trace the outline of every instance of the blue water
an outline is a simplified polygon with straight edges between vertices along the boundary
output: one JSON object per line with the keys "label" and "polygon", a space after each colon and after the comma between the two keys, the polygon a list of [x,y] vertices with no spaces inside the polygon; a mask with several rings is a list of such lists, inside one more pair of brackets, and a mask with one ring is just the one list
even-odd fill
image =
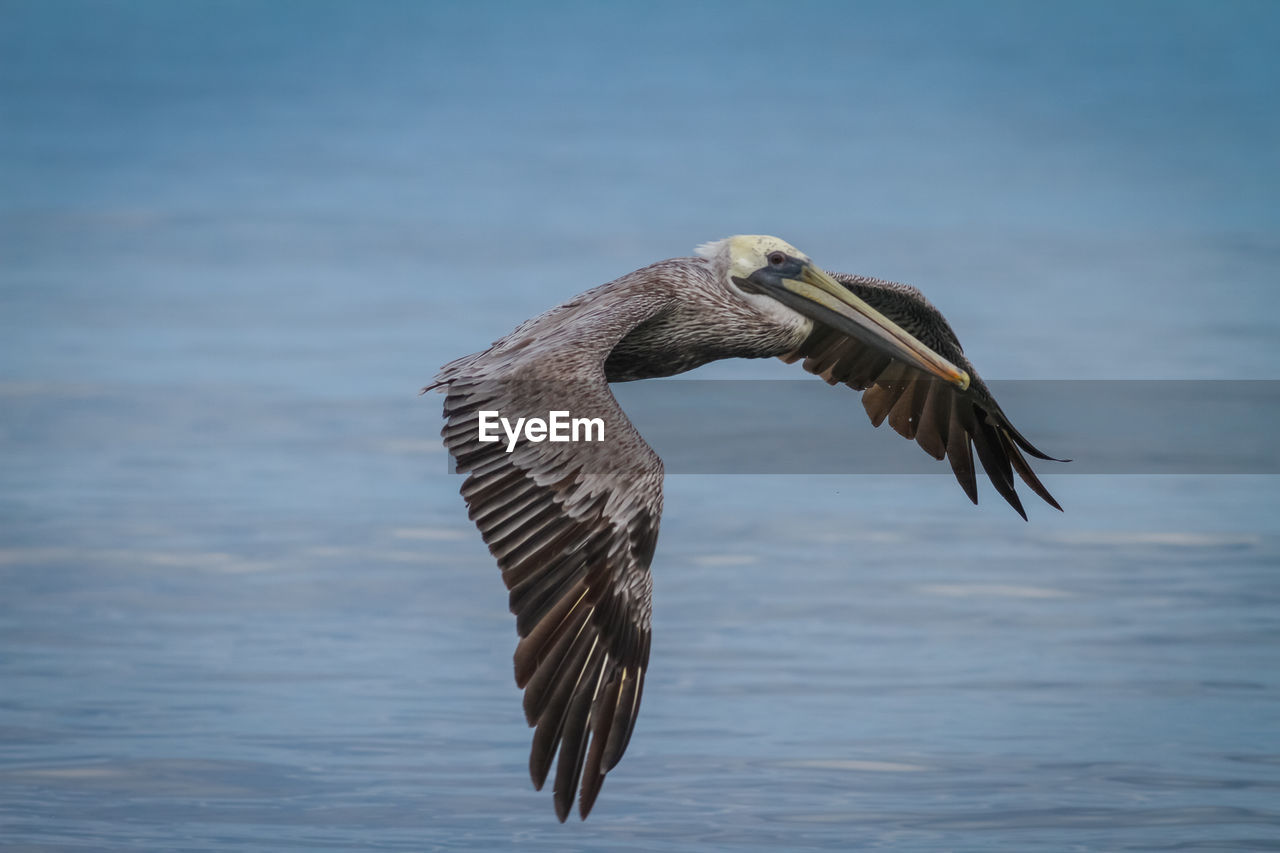
{"label": "blue water", "polygon": [[[438,442],[438,401],[414,396],[438,367],[582,289],[732,232],[779,233],[827,266],[915,282],[946,312],[984,376],[999,379],[1280,379],[1280,61],[1280,9],[1271,3],[861,4],[8,3],[0,30],[0,843],[13,850],[620,849],[1280,849],[1280,478],[1273,476],[1066,476],[1040,466],[1066,513],[1033,505],[1024,524],[986,488],[976,509],[946,476],[669,476],[658,557],[652,666],[636,736],[587,823],[560,825],[525,773],[528,737],[509,667],[515,635],[497,571],[466,516]],[[699,377],[795,378],[797,369],[772,361],[704,367]],[[849,442],[894,441],[851,418]]]}

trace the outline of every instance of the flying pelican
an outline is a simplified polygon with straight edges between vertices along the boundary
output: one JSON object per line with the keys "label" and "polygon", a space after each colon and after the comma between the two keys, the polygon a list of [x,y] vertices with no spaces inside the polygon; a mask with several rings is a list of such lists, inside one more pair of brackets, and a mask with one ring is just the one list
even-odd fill
{"label": "flying pelican", "polygon": [[[1061,510],[1019,451],[1049,460],[1013,427],[969,362],[948,322],[916,288],[860,276],[825,272],[795,248],[776,237],[740,235],[700,246],[697,256],[660,261],[593,289],[524,323],[487,349],[446,364],[427,388],[445,391],[443,439],[460,472],[470,472],[460,489],[474,521],[502,571],[520,637],[514,656],[515,678],[533,734],[529,768],[535,789],[541,789],[559,750],[553,797],[558,819],[565,821],[580,783],[579,813],[585,820],[606,778],[625,752],[637,717],[650,648],[652,578],[649,568],[655,550],[662,507],[663,464],[618,406],[608,383],[674,375],[718,359],[780,357],[826,379],[865,392],[862,401],[875,427],[885,421],[937,459],[947,457],[964,492],[977,504],[973,450],[999,494],[1027,518],[1014,487],[1014,472],[1042,499]],[[532,417],[555,409],[602,418],[605,442],[481,441],[481,411]]]}

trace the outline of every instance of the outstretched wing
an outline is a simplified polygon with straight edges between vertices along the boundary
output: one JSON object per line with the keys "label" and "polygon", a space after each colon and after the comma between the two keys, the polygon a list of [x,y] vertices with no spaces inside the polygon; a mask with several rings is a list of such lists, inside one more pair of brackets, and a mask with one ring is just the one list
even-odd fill
{"label": "outstretched wing", "polygon": [[[627,746],[637,717],[650,648],[652,578],[649,569],[657,538],[662,502],[662,464],[616,404],[599,366],[571,382],[541,382],[524,371],[503,371],[501,378],[469,375],[464,361],[459,367],[447,366],[436,384],[446,389],[444,440],[460,472],[471,472],[461,487],[470,514],[501,569],[520,637],[514,657],[516,684],[524,689],[524,711],[534,732],[529,767],[535,787],[541,790],[559,750],[553,791],[557,816],[564,822],[580,782],[580,815],[586,818],[609,771],[616,766]],[[508,453],[506,439],[487,444],[477,440],[479,412],[497,411],[514,423],[517,416],[546,418],[552,409],[603,419],[603,442],[533,443],[522,440]]]}
{"label": "outstretched wing", "polygon": [[940,355],[968,372],[971,384],[966,391],[926,375],[856,339],[819,324],[799,347],[781,358],[789,363],[804,358],[803,367],[831,384],[843,383],[864,393],[862,402],[875,427],[887,420],[898,433],[915,441],[936,459],[947,458],[960,485],[973,502],[977,503],[974,451],[996,490],[1025,520],[1026,514],[1014,486],[1014,472],[1049,505],[1062,510],[1031,468],[1021,451],[1040,459],[1058,461],[1038,450],[1010,423],[967,358],[955,334],[941,313],[914,287],[856,275],[830,273],[839,282]]}

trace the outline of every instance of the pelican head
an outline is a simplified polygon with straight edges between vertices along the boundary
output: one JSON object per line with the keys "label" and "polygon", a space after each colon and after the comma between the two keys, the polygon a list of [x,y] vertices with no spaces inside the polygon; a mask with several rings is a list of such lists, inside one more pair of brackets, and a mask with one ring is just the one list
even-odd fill
{"label": "pelican head", "polygon": [[698,247],[698,254],[711,261],[716,272],[725,277],[732,290],[753,303],[767,315],[777,317],[780,305],[791,317],[810,323],[819,322],[882,350],[887,354],[931,375],[965,390],[969,384],[969,374],[938,354],[867,303],[812,262],[809,257],[781,239],[765,235],[738,235]]}

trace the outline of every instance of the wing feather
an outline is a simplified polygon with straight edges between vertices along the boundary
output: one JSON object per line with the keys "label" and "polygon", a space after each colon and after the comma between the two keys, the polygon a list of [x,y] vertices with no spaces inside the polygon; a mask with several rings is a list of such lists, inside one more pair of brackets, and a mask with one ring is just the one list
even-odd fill
{"label": "wing feather", "polygon": [[596,710],[593,715],[592,724],[591,742],[586,756],[582,779],[582,793],[580,803],[580,810],[582,815],[589,813],[601,788],[605,775],[602,769],[602,759],[609,732],[617,710],[617,701],[622,681],[620,673],[611,673],[601,690],[597,693]]}
{"label": "wing feather", "polygon": [[960,485],[972,502],[978,503],[974,453],[998,493],[1025,519],[1026,514],[1015,487],[1015,475],[1053,508],[1062,509],[1030,467],[1021,451],[1040,459],[1059,461],[1037,449],[1010,423],[967,358],[948,322],[917,290],[905,285],[834,272],[832,277],[939,354],[968,372],[972,381],[965,392],[890,358],[881,351],[818,323],[800,347],[782,356],[788,364],[803,359],[804,368],[832,384],[841,382],[863,393],[863,405],[874,427],[887,421],[897,433],[914,440],[935,459],[947,458]]}
{"label": "wing feather", "polygon": [[926,399],[922,409],[916,436],[916,440],[934,459],[941,460],[946,456],[948,431],[950,419],[949,396],[937,380],[919,380],[926,388]]}
{"label": "wing feather", "polygon": [[954,394],[949,394],[951,399],[948,433],[947,455],[955,477],[968,497],[975,505],[978,501],[976,475],[972,451],[972,431],[976,428],[970,407]]}
{"label": "wing feather", "polygon": [[[466,359],[445,368],[436,383],[446,391],[443,437],[460,473],[470,472],[461,489],[469,514],[499,564],[520,638],[513,657],[515,681],[524,691],[524,712],[533,731],[528,768],[535,787],[541,789],[555,766],[553,796],[557,817],[565,821],[579,790],[579,813],[585,818],[594,804],[606,775],[620,761],[636,722],[650,646],[652,581],[649,572],[662,508],[662,464],[616,405],[599,363],[569,384],[533,381],[541,363],[503,358],[499,368],[487,368],[484,359]],[[508,453],[505,442],[479,443],[477,413],[484,408],[500,411],[504,417],[542,416],[555,408],[604,419],[606,443],[519,443]],[[529,360],[535,354],[526,348],[521,356]]]}

